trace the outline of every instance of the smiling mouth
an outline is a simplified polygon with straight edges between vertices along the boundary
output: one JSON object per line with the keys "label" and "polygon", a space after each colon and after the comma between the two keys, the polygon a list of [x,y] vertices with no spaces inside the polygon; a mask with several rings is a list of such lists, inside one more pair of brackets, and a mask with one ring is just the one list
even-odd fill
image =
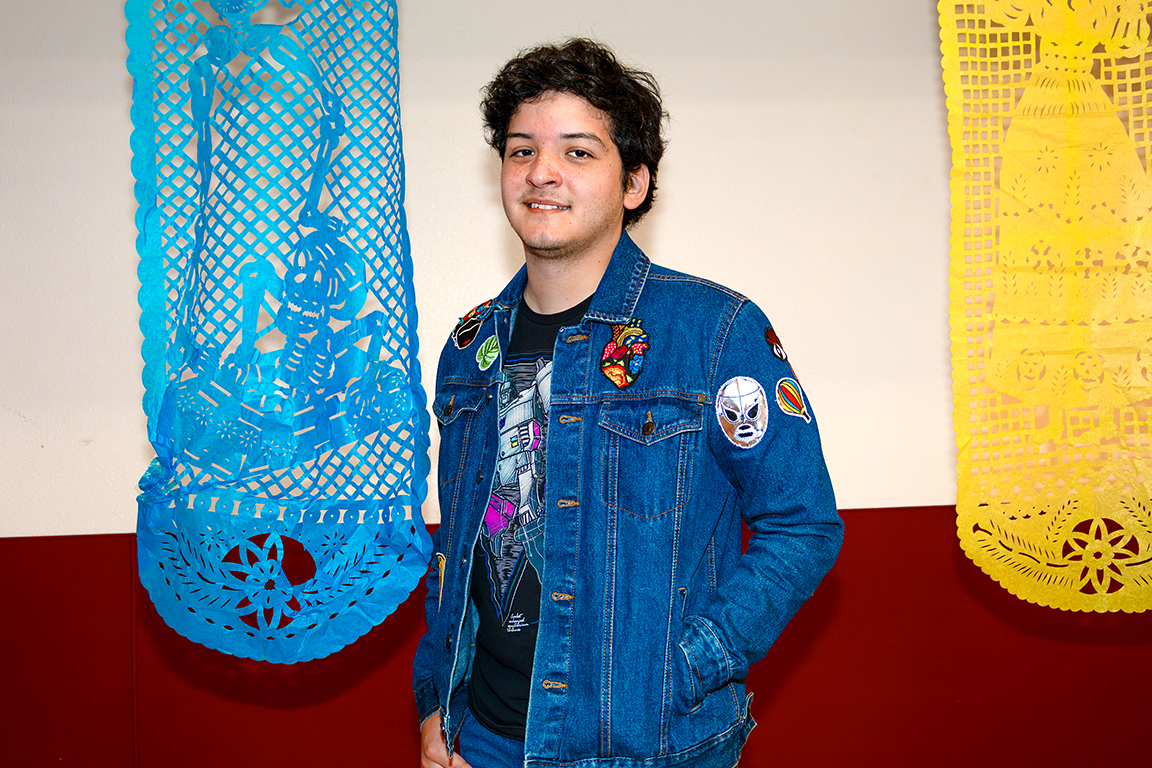
{"label": "smiling mouth", "polygon": [[528,208],[535,210],[567,210],[571,207],[551,204],[535,203],[528,203]]}

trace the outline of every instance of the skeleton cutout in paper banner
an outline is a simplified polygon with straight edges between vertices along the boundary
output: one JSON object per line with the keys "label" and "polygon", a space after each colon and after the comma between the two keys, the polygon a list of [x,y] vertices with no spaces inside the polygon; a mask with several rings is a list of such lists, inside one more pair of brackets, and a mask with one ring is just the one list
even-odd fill
{"label": "skeleton cutout in paper banner", "polygon": [[981,5],[939,4],[953,161],[952,179],[952,339],[956,430],[959,448],[958,531],[964,551],[987,573],[1020,598],[1057,608],[1090,611],[1141,611],[1152,607],[1152,383],[1144,373],[1152,348],[1152,188],[1150,178],[1152,56],[1147,18],[1152,6],[1142,2],[1049,3],[1042,0],[989,1]]}
{"label": "skeleton cutout in paper banner", "polygon": [[410,260],[401,204],[403,181],[397,97],[396,4],[312,0],[286,8],[266,0],[228,0],[183,4],[127,2],[129,70],[134,77],[133,144],[137,190],[146,414],[156,459],[141,481],[138,533],[141,579],[166,623],[193,640],[235,655],[286,663],[325,656],[363,635],[404,600],[426,569],[431,545],[418,513],[426,492],[427,422],[416,354]]}

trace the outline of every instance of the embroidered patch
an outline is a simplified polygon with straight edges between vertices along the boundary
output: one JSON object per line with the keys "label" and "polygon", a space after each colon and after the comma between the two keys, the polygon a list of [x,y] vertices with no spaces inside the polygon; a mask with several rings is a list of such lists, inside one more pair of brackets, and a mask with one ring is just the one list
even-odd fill
{"label": "embroidered patch", "polygon": [[457,349],[462,350],[471,344],[475,338],[483,323],[492,312],[494,300],[489,300],[469,311],[458,323],[451,335],[453,342]]}
{"label": "embroidered patch", "polygon": [[754,447],[764,436],[768,421],[768,412],[766,394],[761,385],[755,380],[749,377],[737,376],[724,383],[718,391],[715,403],[715,408],[717,419],[725,435],[732,444],[740,448],[748,449]]}
{"label": "embroidered patch", "polygon": [[805,419],[806,424],[811,422],[811,417],[808,412],[800,386],[793,378],[783,378],[776,385],[776,400],[780,410],[787,414]]}
{"label": "embroidered patch", "polygon": [[627,388],[636,380],[642,371],[644,363],[644,357],[649,347],[649,336],[642,328],[642,321],[635,318],[624,324],[612,325],[613,338],[604,348],[600,364],[603,374],[620,389]]}
{"label": "embroidered patch", "polygon": [[775,357],[782,361],[787,361],[787,355],[777,334],[771,326],[765,326],[765,339],[770,346]]}
{"label": "embroidered patch", "polygon": [[476,356],[476,360],[481,371],[485,371],[490,368],[498,357],[500,352],[499,343],[495,334],[484,341],[477,351]]}

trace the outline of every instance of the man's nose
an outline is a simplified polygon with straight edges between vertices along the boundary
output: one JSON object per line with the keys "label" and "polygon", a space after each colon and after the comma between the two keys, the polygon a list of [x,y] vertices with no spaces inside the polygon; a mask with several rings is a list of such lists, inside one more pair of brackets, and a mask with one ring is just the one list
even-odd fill
{"label": "man's nose", "polygon": [[558,163],[549,153],[541,152],[535,156],[527,177],[528,182],[535,187],[543,187],[555,185],[559,183]]}

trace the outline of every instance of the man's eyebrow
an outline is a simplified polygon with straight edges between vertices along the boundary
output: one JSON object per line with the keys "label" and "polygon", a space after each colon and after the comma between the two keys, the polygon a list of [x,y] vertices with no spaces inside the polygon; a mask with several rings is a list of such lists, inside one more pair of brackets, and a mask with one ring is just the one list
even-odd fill
{"label": "man's eyebrow", "polygon": [[[588,132],[575,132],[562,134],[558,138],[565,141],[578,140],[589,140],[598,144],[606,149],[607,147],[605,143],[598,135]],[[511,132],[506,135],[506,139],[520,139],[532,141],[536,138],[526,133],[518,132]]]}
{"label": "man's eyebrow", "polygon": [[568,141],[581,139],[594,141],[602,147],[607,148],[604,142],[600,137],[593,133],[585,132],[577,132],[573,133],[561,134],[560,139]]}

